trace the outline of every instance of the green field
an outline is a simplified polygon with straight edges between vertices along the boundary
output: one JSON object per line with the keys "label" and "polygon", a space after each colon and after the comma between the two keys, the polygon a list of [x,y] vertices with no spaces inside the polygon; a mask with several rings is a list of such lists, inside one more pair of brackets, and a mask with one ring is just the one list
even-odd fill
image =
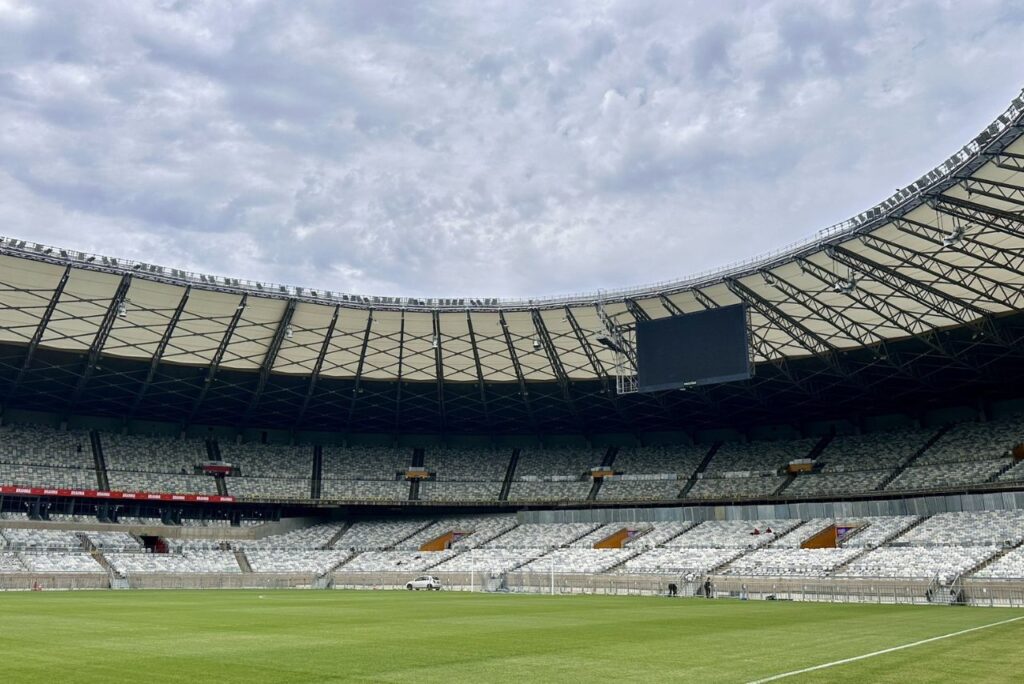
{"label": "green field", "polygon": [[[1024,611],[1007,609],[857,605],[595,596],[544,596],[417,592],[287,591],[130,591],[118,592],[0,593],[0,653],[3,682],[249,682],[325,682],[336,681],[437,682],[548,681],[557,682],[745,682],[1022,616]],[[1024,619],[954,637],[785,679],[792,682],[881,681],[1020,681],[1024,675]]]}

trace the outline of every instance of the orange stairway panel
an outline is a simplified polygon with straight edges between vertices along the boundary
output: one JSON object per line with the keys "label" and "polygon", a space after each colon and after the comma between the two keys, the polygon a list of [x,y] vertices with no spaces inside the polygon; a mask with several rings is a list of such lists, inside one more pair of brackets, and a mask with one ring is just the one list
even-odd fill
{"label": "orange stairway panel", "polygon": [[464,531],[454,530],[446,533],[421,545],[419,551],[442,551],[448,549],[452,543],[471,533]]}
{"label": "orange stairway panel", "polygon": [[624,545],[631,537],[631,530],[627,528],[622,528],[605,538],[595,543],[593,548],[604,549],[621,549]]}
{"label": "orange stairway panel", "polygon": [[838,533],[836,525],[833,524],[809,538],[805,540],[801,543],[801,548],[809,549],[830,548],[837,548],[838,544]]}

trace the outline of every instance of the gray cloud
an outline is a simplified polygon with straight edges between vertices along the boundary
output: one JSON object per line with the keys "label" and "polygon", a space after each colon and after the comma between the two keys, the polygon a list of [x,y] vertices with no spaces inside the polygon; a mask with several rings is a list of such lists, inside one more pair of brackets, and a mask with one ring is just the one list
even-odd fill
{"label": "gray cloud", "polygon": [[864,209],[932,167],[982,128],[1019,91],[1024,12],[1010,2],[690,2],[536,3],[134,2],[0,2],[0,216],[6,233],[27,239],[223,274],[347,291],[421,295],[541,295],[629,285],[678,277],[777,247]]}

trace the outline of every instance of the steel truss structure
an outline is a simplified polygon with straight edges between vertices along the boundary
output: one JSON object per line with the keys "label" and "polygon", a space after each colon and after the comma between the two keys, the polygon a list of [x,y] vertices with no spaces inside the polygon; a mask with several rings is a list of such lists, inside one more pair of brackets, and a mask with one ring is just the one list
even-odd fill
{"label": "steel truss structure", "polygon": [[[33,244],[14,238],[0,238],[0,397],[4,406],[177,422],[330,431],[528,433],[697,428],[795,416],[806,420],[836,411],[861,413],[970,394],[1014,393],[1024,369],[1024,100],[1018,98],[997,120],[948,161],[872,209],[783,251],[680,281],[621,291],[530,301],[477,298],[429,300],[346,295],[204,275]],[[596,341],[611,326],[628,342],[636,322],[740,303],[746,304],[756,377],[749,381],[649,395],[626,394],[635,359]]]}

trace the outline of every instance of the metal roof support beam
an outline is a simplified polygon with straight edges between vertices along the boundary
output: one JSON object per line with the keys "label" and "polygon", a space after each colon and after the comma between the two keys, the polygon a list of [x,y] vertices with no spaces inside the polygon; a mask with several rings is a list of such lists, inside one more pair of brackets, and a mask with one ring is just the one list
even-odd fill
{"label": "metal roof support beam", "polygon": [[[939,221],[943,217],[952,217],[954,226],[962,229],[973,236],[994,234],[998,236],[1006,236],[1017,238],[1024,236],[1024,217],[1017,219],[1007,219],[957,205],[947,205],[936,202],[931,205]],[[974,240],[978,247],[993,248],[989,244]]]}
{"label": "metal roof support beam", "polygon": [[862,255],[850,251],[839,245],[835,245],[827,252],[838,262],[886,285],[895,292],[913,299],[955,323],[965,324],[980,330],[981,326],[976,322],[980,315],[975,308],[950,295]]}
{"label": "metal roof support beam", "polygon": [[293,430],[298,429],[300,426],[307,410],[317,384],[325,358],[331,342],[340,312],[340,305],[335,305],[332,316],[312,370],[309,383],[303,399],[303,401],[293,425]]}
{"label": "metal roof support beam", "polygon": [[1024,217],[1014,213],[991,207],[968,200],[944,195],[932,195],[928,201],[931,207],[953,216],[951,207],[959,209],[966,213],[965,218],[1012,235],[1019,235],[1024,228]]}
{"label": "metal roof support beam", "polygon": [[980,195],[1024,207],[1024,188],[1009,183],[977,178],[970,178],[960,181],[960,185],[967,191],[969,197],[976,195]]}
{"label": "metal roof support beam", "polygon": [[189,299],[192,286],[188,284],[184,291],[155,350],[148,369],[147,375],[137,393],[130,411],[130,415],[134,415],[153,381],[159,368],[160,363]]}
{"label": "metal roof support beam", "polygon": [[674,316],[681,316],[686,313],[673,302],[663,293],[658,293],[658,298],[666,309]]}
{"label": "metal roof support beam", "polygon": [[517,378],[520,390],[520,394],[524,404],[530,424],[534,431],[539,431],[535,416],[529,398],[525,379],[519,359],[513,343],[506,319],[503,311],[499,310],[498,313],[500,325]]}
{"label": "metal roof support beam", "polygon": [[875,344],[883,341],[882,336],[862,323],[849,317],[843,312],[821,301],[817,298],[794,286],[783,278],[769,271],[760,271],[766,282],[784,295],[821,319],[828,321],[838,330],[847,333],[848,339],[859,342],[864,345]]}
{"label": "metal roof support beam", "polygon": [[33,361],[35,354],[64,290],[71,271],[71,266],[67,265],[53,292],[42,314],[27,348],[25,357],[17,374],[7,394],[8,399],[13,398],[31,365]]}
{"label": "metal roof support beam", "polygon": [[822,302],[813,296],[809,296],[806,292],[794,286],[776,274],[764,271],[767,276],[766,281],[785,295],[822,319],[830,321],[834,325],[837,320],[842,326],[835,326],[838,330],[844,330],[849,332],[848,338],[864,345],[878,346],[879,352],[879,358],[886,360],[890,366],[902,374],[914,378],[904,366],[892,359],[886,349],[885,338],[870,327],[859,321],[849,316],[843,311]]}
{"label": "metal roof support beam", "polygon": [[[857,288],[845,295],[876,313],[893,327],[905,332],[907,336],[915,337],[943,356],[954,358],[937,337],[933,333],[932,327],[918,316],[893,305],[886,297],[880,296],[863,288]],[[803,271],[820,281],[824,286],[831,287],[839,279],[837,275],[813,262],[799,257],[797,263]]]}
{"label": "metal roof support beam", "polygon": [[652,319],[635,300],[627,297],[624,302],[628,310],[638,322],[641,321],[648,321]]}
{"label": "metal roof support beam", "polygon": [[[1005,288],[997,281],[941,259],[941,254],[925,254],[905,247],[874,235],[865,235],[860,237],[864,244],[879,252],[930,275],[942,282],[949,282],[975,295],[981,300],[996,304],[1003,304],[1006,300]],[[970,309],[978,318],[988,316],[988,311],[970,302],[962,301],[963,306]]]}
{"label": "metal roof support beam", "polygon": [[367,310],[367,322],[361,345],[360,354],[355,377],[346,425],[346,431],[351,431],[357,399],[361,391],[361,381],[373,320],[373,309]]}
{"label": "metal roof support beam", "polygon": [[447,425],[445,395],[445,385],[443,355],[443,346],[439,314],[438,310],[434,310],[432,314],[433,324],[434,357],[435,365],[435,374],[437,389],[437,397],[442,433],[447,432]]}
{"label": "metal roof support beam", "polygon": [[398,352],[396,385],[395,404],[395,430],[396,434],[400,432],[401,418],[401,405],[403,384],[402,379],[404,356],[405,326],[405,309],[400,312],[400,322]]}
{"label": "metal roof support beam", "polygon": [[734,294],[754,308],[774,325],[782,330],[801,346],[822,360],[835,374],[861,388],[864,384],[841,364],[832,345],[798,321],[736,279],[728,279],[725,284]]}
{"label": "metal roof support beam", "polygon": [[[893,220],[893,224],[902,232],[912,235],[928,242],[940,250],[962,254],[980,263],[975,267],[962,266],[973,278],[990,283],[990,286],[1005,291],[1006,302],[1010,302],[1024,294],[1020,287],[1011,286],[986,275],[984,269],[991,267],[1010,271],[1018,274],[1024,272],[1024,255],[1018,250],[1008,250],[974,240],[970,241],[970,250],[959,244],[945,244],[943,240],[947,237],[947,233],[938,228],[912,220],[903,218]],[[1015,302],[1013,308],[1020,308],[1019,302]],[[936,260],[945,263],[938,259],[936,254]]]}
{"label": "metal roof support beam", "polygon": [[132,281],[132,276],[128,274],[123,275],[107,309],[90,347],[86,364],[80,376],[67,405],[69,410],[74,407],[80,398],[99,361],[102,352],[118,314],[119,309],[123,304]]}
{"label": "metal roof support beam", "polygon": [[583,331],[569,306],[564,306],[565,315],[582,350],[595,374],[602,382],[606,391],[608,390],[608,374],[602,363],[593,350]]}
{"label": "metal roof support beam", "polygon": [[192,423],[199,411],[218,372],[220,364],[246,307],[248,298],[248,293],[242,295],[239,305],[236,308],[207,370],[207,374],[199,394],[194,402],[184,426],[186,428]]}
{"label": "metal roof support beam", "polygon": [[1003,151],[992,156],[992,161],[999,167],[1003,169],[1018,172],[1024,172],[1024,155],[1015,153],[1010,153]]}
{"label": "metal roof support beam", "polygon": [[491,419],[487,397],[483,371],[473,325],[471,313],[467,309],[466,314],[469,338],[475,366],[478,382],[478,387],[486,424],[490,429],[491,425]]}
{"label": "metal roof support beam", "polygon": [[560,387],[563,398],[573,415],[580,424],[586,434],[587,431],[571,393],[571,384],[565,370],[549,332],[538,309],[531,309],[531,316],[534,326],[553,372]]}
{"label": "metal roof support beam", "polygon": [[582,351],[586,357],[591,368],[601,384],[601,394],[608,398],[617,414],[625,420],[625,417],[620,406],[617,394],[611,386],[608,375],[602,363],[588,341],[585,333],[576,319],[570,307],[567,304],[564,308],[565,317]]}
{"label": "metal roof support beam", "polygon": [[738,297],[754,308],[766,318],[783,330],[801,346],[814,355],[831,355],[835,349],[829,343],[752,290],[737,279],[730,279],[726,281],[726,286]]}
{"label": "metal roof support beam", "polygon": [[264,391],[277,357],[290,328],[291,320],[298,302],[294,299],[288,299],[285,309],[272,338],[260,367],[258,382],[254,393],[246,409],[243,420],[243,424],[247,424],[252,413],[257,407]]}

